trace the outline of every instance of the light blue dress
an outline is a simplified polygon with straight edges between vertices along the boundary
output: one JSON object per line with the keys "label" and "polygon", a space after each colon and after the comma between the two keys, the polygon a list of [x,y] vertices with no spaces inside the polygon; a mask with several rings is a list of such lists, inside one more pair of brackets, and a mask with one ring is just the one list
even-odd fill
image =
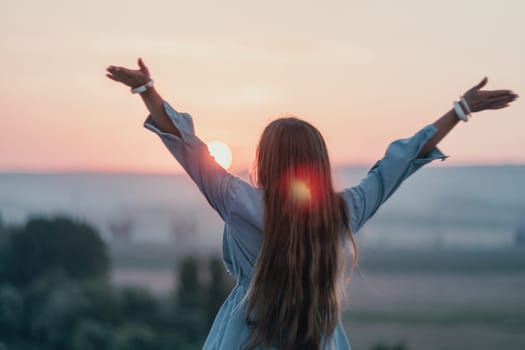
{"label": "light blue dress", "polygon": [[[171,153],[195,182],[210,204],[218,213],[225,222],[222,245],[223,259],[228,273],[238,281],[217,314],[203,348],[207,350],[241,350],[243,342],[250,333],[244,320],[245,306],[245,297],[263,237],[263,206],[261,190],[228,172],[218,165],[210,155],[206,145],[196,136],[191,116],[177,111],[164,100],[163,105],[168,116],[180,132],[181,137],[159,130],[149,114],[144,123],[144,127],[156,133]],[[422,148],[438,129],[430,123],[411,137],[394,141],[389,145],[383,158],[375,163],[364,178],[358,185],[345,189],[340,192],[346,203],[349,210],[350,225],[353,233],[357,233],[362,226],[390,196],[404,180],[424,165],[438,158],[444,160],[448,157],[436,147],[426,154],[426,158],[416,158]],[[349,350],[350,345],[340,320],[329,342],[330,349]]]}

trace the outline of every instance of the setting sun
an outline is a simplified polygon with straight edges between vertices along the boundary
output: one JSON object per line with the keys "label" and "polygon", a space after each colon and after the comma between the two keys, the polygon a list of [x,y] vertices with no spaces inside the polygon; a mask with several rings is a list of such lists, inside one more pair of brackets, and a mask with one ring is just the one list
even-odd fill
{"label": "setting sun", "polygon": [[208,149],[210,153],[214,158],[216,162],[224,168],[228,169],[231,164],[232,160],[232,153],[230,147],[226,144],[220,141],[212,141],[207,143]]}

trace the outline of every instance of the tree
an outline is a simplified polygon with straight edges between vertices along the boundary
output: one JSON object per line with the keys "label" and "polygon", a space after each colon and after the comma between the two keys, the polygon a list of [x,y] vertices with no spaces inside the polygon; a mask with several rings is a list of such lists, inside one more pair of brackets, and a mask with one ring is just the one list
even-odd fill
{"label": "tree", "polygon": [[7,252],[7,229],[5,225],[4,224],[3,219],[0,212],[0,283],[6,280],[7,266],[7,258],[6,260]]}
{"label": "tree", "polygon": [[1,239],[1,238],[5,232],[5,226],[2,215],[1,214],[0,212],[0,241]]}
{"label": "tree", "polygon": [[155,335],[149,327],[145,325],[127,325],[116,331],[113,343],[111,350],[152,350],[156,349],[155,339]]}
{"label": "tree", "polygon": [[82,292],[85,296],[88,302],[88,307],[83,317],[87,319],[92,320],[105,325],[110,324],[114,325],[126,320],[127,316],[123,312],[121,304],[122,304],[120,294],[118,289],[112,286],[109,282],[96,280],[91,280],[82,282]]}
{"label": "tree", "polygon": [[177,316],[177,328],[188,338],[188,344],[196,345],[201,344],[208,330],[206,310],[206,285],[201,281],[200,268],[200,260],[192,256],[186,256],[180,263],[178,271],[178,279],[179,277],[178,289],[176,293],[176,304],[175,313]]}
{"label": "tree", "polygon": [[212,325],[216,314],[233,287],[232,278],[225,272],[225,268],[221,258],[213,257],[208,262],[208,266],[210,274],[210,280],[208,285],[206,294],[207,296],[206,311],[209,327]]}
{"label": "tree", "polygon": [[191,255],[181,260],[178,270],[179,284],[176,298],[178,305],[185,308],[187,307],[191,308],[203,306],[203,297],[205,285],[201,282],[200,273],[199,260]]}
{"label": "tree", "polygon": [[33,338],[40,339],[53,348],[66,348],[70,341],[73,331],[78,323],[83,317],[89,307],[89,302],[83,292],[82,285],[71,281],[63,281],[62,283],[49,286],[47,296],[31,310],[30,326],[30,333]]}
{"label": "tree", "polygon": [[22,324],[24,308],[23,299],[19,291],[15,288],[8,285],[0,286],[0,334],[4,331],[8,333],[14,333],[18,332]]}
{"label": "tree", "polygon": [[111,330],[104,326],[92,321],[83,321],[78,324],[73,333],[73,339],[72,341],[74,350],[106,350],[110,349],[112,338]]}
{"label": "tree", "polygon": [[26,286],[30,284],[37,278],[48,272],[55,270],[63,270],[71,279],[100,278],[106,278],[109,272],[110,262],[107,247],[95,229],[83,222],[78,222],[66,217],[45,218],[39,217],[34,217],[29,219],[24,226],[13,228],[7,240],[7,257],[5,274],[8,281],[18,286]]}
{"label": "tree", "polygon": [[120,295],[121,314],[126,320],[128,322],[151,324],[157,319],[158,313],[158,305],[157,301],[149,291],[142,288],[132,287],[129,286],[122,288]]}

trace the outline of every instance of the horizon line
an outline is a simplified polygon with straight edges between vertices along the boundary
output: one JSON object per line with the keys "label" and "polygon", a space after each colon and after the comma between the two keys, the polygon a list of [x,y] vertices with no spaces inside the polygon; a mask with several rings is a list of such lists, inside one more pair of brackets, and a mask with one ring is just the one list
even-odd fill
{"label": "horizon line", "polygon": [[[73,175],[89,174],[94,175],[149,175],[153,176],[170,175],[186,175],[186,173],[183,169],[176,171],[151,171],[143,170],[139,171],[129,170],[99,170],[86,168],[88,169],[41,170],[35,169],[0,169],[0,175],[64,175],[68,174]],[[525,163],[512,163],[508,162],[500,163],[490,163],[456,163],[439,165],[440,168],[469,168],[490,167],[494,168],[507,167],[525,167]],[[369,164],[348,164],[346,165],[339,165],[331,167],[334,171],[351,168],[358,169],[364,169],[373,167]],[[229,170],[233,174],[249,174],[249,169],[243,170]],[[425,167],[436,168],[438,167],[434,164],[429,164]]]}

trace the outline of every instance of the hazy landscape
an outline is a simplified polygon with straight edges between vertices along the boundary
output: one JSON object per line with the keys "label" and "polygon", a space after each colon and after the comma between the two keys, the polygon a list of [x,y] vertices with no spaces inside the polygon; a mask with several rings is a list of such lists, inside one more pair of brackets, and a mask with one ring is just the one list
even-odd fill
{"label": "hazy landscape", "polygon": [[[375,344],[403,344],[409,349],[524,349],[525,344],[525,245],[523,241],[525,212],[525,166],[478,166],[474,167],[427,167],[408,179],[358,234],[360,260],[351,282],[343,318],[353,349],[369,349]],[[118,286],[135,285],[147,288],[159,296],[166,295],[177,287],[175,269],[179,257],[188,253],[200,256],[220,255],[222,228],[221,220],[209,207],[194,185],[183,175],[99,174],[38,174],[0,173],[0,213],[4,222],[10,224],[21,223],[32,215],[48,215],[65,214],[84,220],[95,226],[109,245],[113,265],[111,280]],[[355,185],[366,173],[366,168],[344,168],[337,171],[336,181],[341,187]]]}

